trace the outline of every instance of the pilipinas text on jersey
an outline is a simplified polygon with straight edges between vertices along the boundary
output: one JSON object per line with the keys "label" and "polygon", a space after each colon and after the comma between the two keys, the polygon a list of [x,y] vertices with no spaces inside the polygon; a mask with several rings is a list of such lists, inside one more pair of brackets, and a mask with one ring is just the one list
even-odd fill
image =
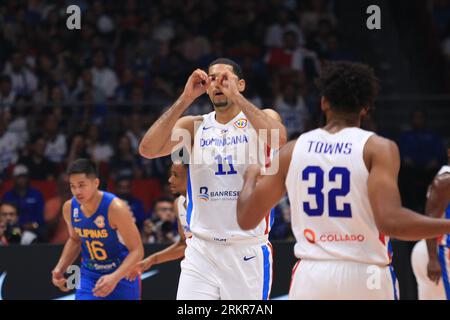
{"label": "pilipinas text on jersey", "polygon": [[85,216],[78,201],[72,197],[71,212],[71,221],[74,231],[80,238],[82,242],[82,253],[81,251],[82,262],[81,267],[90,271],[98,273],[107,274],[114,272],[121,264],[128,254],[128,250],[121,240],[117,231],[110,226],[108,218],[108,210],[111,203],[115,197],[112,193],[104,192],[97,211],[90,217]]}

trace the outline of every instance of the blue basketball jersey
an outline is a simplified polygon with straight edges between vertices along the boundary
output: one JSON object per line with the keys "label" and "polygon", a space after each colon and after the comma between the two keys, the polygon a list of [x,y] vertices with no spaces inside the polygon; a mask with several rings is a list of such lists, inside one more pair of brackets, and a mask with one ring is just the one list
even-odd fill
{"label": "blue basketball jersey", "polygon": [[108,214],[110,204],[116,196],[108,192],[104,192],[99,206],[96,212],[90,217],[86,217],[82,211],[80,203],[74,198],[72,198],[71,211],[71,221],[74,231],[82,239],[82,251],[81,255],[82,259],[81,267],[92,272],[100,274],[108,274],[113,272],[120,267],[121,264],[128,254],[128,250],[121,240],[117,230],[112,229],[109,223]]}

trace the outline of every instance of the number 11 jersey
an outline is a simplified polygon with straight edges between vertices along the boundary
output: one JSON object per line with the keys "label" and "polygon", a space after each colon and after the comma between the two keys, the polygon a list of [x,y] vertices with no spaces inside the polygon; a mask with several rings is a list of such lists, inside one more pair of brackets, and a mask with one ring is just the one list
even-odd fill
{"label": "number 11 jersey", "polygon": [[193,148],[190,159],[187,190],[188,204],[186,218],[190,230],[194,236],[220,243],[247,242],[260,241],[267,239],[273,220],[273,213],[268,212],[265,219],[255,229],[248,231],[241,230],[237,222],[236,206],[238,197],[243,185],[243,176],[250,161],[254,162],[269,159],[270,151],[267,147],[259,146],[255,131],[242,111],[226,124],[218,123],[215,118],[216,113],[212,112],[203,116],[203,121],[196,126]]}

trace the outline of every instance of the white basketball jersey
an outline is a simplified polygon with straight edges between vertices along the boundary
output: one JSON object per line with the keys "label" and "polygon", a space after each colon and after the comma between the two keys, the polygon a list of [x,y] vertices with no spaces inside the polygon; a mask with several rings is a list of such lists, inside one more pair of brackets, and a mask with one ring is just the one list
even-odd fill
{"label": "white basketball jersey", "polygon": [[[446,234],[438,238],[438,243],[443,246],[450,247],[450,234]],[[440,170],[437,175],[438,176],[445,174],[450,174],[450,166],[443,166]],[[443,215],[446,219],[450,219],[450,203],[449,203]]]}
{"label": "white basketball jersey", "polygon": [[180,195],[178,198],[177,205],[179,220],[184,233],[186,239],[192,237],[192,233],[191,233],[188,225],[187,224],[187,214],[186,216],[187,211],[185,206],[187,202],[187,200],[184,196]]}
{"label": "white basketball jersey", "polygon": [[215,119],[215,111],[203,116],[203,120],[196,131],[191,156],[188,174],[188,198],[187,223],[192,233],[199,237],[223,243],[228,243],[238,241],[252,241],[267,237],[272,219],[269,213],[256,229],[248,231],[241,230],[237,222],[236,206],[238,197],[243,185],[243,175],[250,160],[256,163],[256,158],[264,159],[264,148],[260,148],[261,152],[256,152],[258,143],[256,133],[243,112],[241,112],[227,124],[220,124]]}
{"label": "white basketball jersey", "polygon": [[321,128],[304,134],[299,137],[294,148],[291,161],[286,180],[286,184],[291,206],[291,220],[293,232],[296,239],[295,252],[296,257],[300,259],[321,260],[341,260],[385,266],[389,264],[391,256],[389,239],[381,234],[376,226],[372,209],[369,201],[367,184],[369,174],[363,159],[364,146],[373,133],[357,128],[346,128],[337,133],[331,134]]}

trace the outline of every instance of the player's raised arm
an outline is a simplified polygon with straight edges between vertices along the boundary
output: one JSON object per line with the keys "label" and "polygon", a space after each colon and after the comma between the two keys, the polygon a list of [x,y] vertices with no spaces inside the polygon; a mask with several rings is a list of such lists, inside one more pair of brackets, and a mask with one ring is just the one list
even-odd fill
{"label": "player's raised arm", "polygon": [[67,280],[64,278],[64,274],[68,267],[73,264],[73,263],[79,255],[81,250],[81,240],[75,232],[72,226],[71,221],[71,200],[64,202],[63,209],[63,216],[67,225],[69,234],[69,239],[67,240],[60,258],[56,266],[52,271],[52,283],[63,291],[67,291],[69,290],[65,285]]}
{"label": "player's raised arm", "polygon": [[285,145],[277,156],[280,164],[278,172],[274,175],[259,176],[261,168],[257,165],[250,165],[247,170],[244,176],[244,186],[240,193],[237,204],[237,218],[239,226],[244,230],[250,230],[256,228],[259,223],[263,220],[269,210],[277,205],[280,200],[286,192],[285,182],[295,144],[295,140]]}
{"label": "player's raised arm", "polygon": [[[437,218],[442,217],[448,205],[450,197],[450,173],[445,173],[434,178],[429,190],[429,193],[426,205],[426,215],[430,217]],[[427,267],[428,278],[432,281],[438,283],[442,274],[441,266],[439,262],[437,251],[437,238],[426,240],[427,245],[429,260]]]}
{"label": "player's raised arm", "polygon": [[194,131],[194,125],[196,120],[201,121],[201,117],[188,116],[180,118],[186,109],[200,96],[205,93],[210,83],[208,76],[203,70],[197,69],[192,73],[187,82],[183,93],[177,100],[148,130],[139,145],[139,152],[141,156],[151,159],[168,155],[173,151],[172,149],[182,142],[182,137],[175,141],[172,140],[172,131],[175,129],[185,129],[190,135],[190,140],[184,143],[192,143]]}
{"label": "player's raised arm", "polygon": [[243,79],[239,79],[237,75],[230,71],[225,71],[217,81],[218,86],[223,93],[235,104],[239,106],[259,135],[261,129],[267,129],[267,144],[272,147],[276,147],[271,142],[273,131],[278,132],[278,148],[281,148],[287,141],[287,132],[285,127],[282,123],[281,117],[276,111],[269,109],[261,110],[255,106],[242,95],[241,92],[245,86],[245,82]]}
{"label": "player's raised arm", "polygon": [[368,180],[368,189],[369,197],[373,211],[376,224],[380,232],[384,234],[401,240],[412,241],[424,239],[435,238],[443,234],[450,233],[450,220],[436,219],[424,216],[411,210],[402,207],[401,199],[397,183],[398,174],[400,166],[400,157],[398,149],[395,143],[386,139],[377,136],[373,136],[368,141],[366,145],[365,153],[371,161],[370,172]]}
{"label": "player's raised arm", "polygon": [[143,258],[144,250],[139,232],[134,222],[132,214],[127,204],[116,197],[111,203],[108,214],[110,223],[112,228],[117,230],[121,236],[129,252],[129,253],[118,269],[111,274],[105,275],[99,279],[93,291],[95,296],[104,297],[108,296],[115,288],[117,284],[130,270],[134,266]]}

